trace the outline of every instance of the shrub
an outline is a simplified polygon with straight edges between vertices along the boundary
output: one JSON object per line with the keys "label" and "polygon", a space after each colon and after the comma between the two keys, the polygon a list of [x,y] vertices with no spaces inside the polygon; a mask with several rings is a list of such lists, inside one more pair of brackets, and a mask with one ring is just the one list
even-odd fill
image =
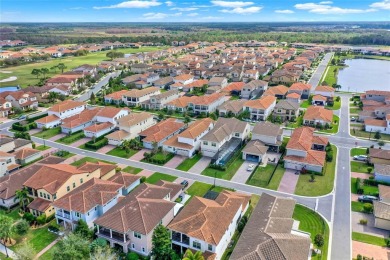
{"label": "shrub", "polygon": [[41,215],[36,218],[37,223],[40,225],[42,225],[46,223],[46,215],[44,214]]}
{"label": "shrub", "polygon": [[28,231],[30,227],[29,222],[27,220],[23,219],[22,219],[17,222],[16,223],[14,227],[15,228],[15,232],[19,235],[25,235]]}
{"label": "shrub", "polygon": [[139,258],[137,254],[133,252],[129,253],[128,253],[126,257],[126,260],[138,260]]}
{"label": "shrub", "polygon": [[367,219],[360,219],[359,223],[362,225],[367,225],[368,221]]}
{"label": "shrub", "polygon": [[98,140],[99,138],[96,139],[94,143],[93,140],[89,141],[90,142],[85,143],[85,147],[93,150],[97,150],[108,144],[108,139],[104,137],[105,138],[103,138],[99,140]]}
{"label": "shrub", "polygon": [[33,216],[30,212],[26,212],[23,216],[23,220],[24,218],[27,222],[31,223],[35,220],[35,216]]}
{"label": "shrub", "polygon": [[363,260],[363,259],[362,255],[358,254],[357,256],[357,260]]}
{"label": "shrub", "polygon": [[317,247],[322,247],[324,244],[324,239],[322,234],[317,234],[315,237],[314,242]]}
{"label": "shrub", "polygon": [[373,205],[370,203],[364,203],[363,208],[364,212],[369,213],[371,213],[373,210]]}
{"label": "shrub", "polygon": [[226,169],[226,167],[224,166],[222,166],[218,164],[210,164],[209,167],[210,168],[222,171],[225,171]]}
{"label": "shrub", "polygon": [[48,227],[49,230],[53,232],[58,232],[60,229],[60,225],[55,222],[52,222]]}
{"label": "shrub", "polygon": [[141,183],[144,183],[146,180],[146,176],[142,176],[140,180]]}
{"label": "shrub", "polygon": [[361,180],[362,179],[358,178],[356,180],[356,188],[357,194],[363,194],[364,191],[362,187],[361,186]]}
{"label": "shrub", "polygon": [[90,248],[91,252],[95,252],[99,247],[101,248],[105,248],[107,245],[107,240],[106,240],[102,238],[98,238],[96,239],[90,244]]}
{"label": "shrub", "polygon": [[373,169],[372,167],[368,167],[367,170],[368,173],[371,173]]}

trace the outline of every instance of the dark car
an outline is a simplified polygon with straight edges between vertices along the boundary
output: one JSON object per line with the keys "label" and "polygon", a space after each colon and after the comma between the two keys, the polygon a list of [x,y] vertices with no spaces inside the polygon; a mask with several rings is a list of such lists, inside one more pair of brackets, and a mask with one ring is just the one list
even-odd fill
{"label": "dark car", "polygon": [[183,189],[187,187],[189,184],[187,180],[184,180],[180,183],[183,187]]}
{"label": "dark car", "polygon": [[374,196],[364,195],[358,197],[358,201],[364,203],[374,203],[372,202],[378,200],[378,198]]}

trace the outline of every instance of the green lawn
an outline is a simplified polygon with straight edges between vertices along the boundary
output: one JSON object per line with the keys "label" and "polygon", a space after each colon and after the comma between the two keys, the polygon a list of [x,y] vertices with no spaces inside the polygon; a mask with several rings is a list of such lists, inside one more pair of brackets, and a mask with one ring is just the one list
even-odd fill
{"label": "green lawn", "polygon": [[244,161],[241,157],[237,157],[227,168],[225,171],[214,169],[213,169],[209,167],[205,169],[202,173],[202,175],[210,176],[211,177],[215,177],[227,180],[230,180],[234,175],[237,171]]}
{"label": "green lawn", "polygon": [[197,154],[191,158],[188,158],[181,163],[176,169],[184,171],[187,171],[193,167],[202,157],[202,155],[201,154]]}
{"label": "green lawn", "polygon": [[44,139],[48,139],[61,133],[61,127],[54,127],[56,128],[51,128],[37,133],[33,135],[33,136]]}
{"label": "green lawn", "polygon": [[95,163],[99,161],[102,162],[111,164],[115,164],[115,163],[107,161],[101,160],[96,159],[96,158],[89,157],[85,157],[72,163],[70,164],[77,167],[85,163],[86,162],[90,162]]}
{"label": "green lawn", "polygon": [[277,190],[280,184],[282,178],[285,172],[285,170],[282,165],[278,165],[278,166],[269,184],[266,188],[274,190]]}
{"label": "green lawn", "polygon": [[40,260],[51,260],[55,259],[53,257],[55,251],[58,247],[58,241],[57,244],[56,244],[47,251],[42,255],[41,256],[39,259]]}
{"label": "green lawn", "polygon": [[311,105],[309,101],[307,100],[306,100],[302,102],[300,106],[302,108],[307,108]]}
{"label": "green lawn", "polygon": [[0,252],[0,260],[12,260],[12,258],[6,257],[6,255]]}
{"label": "green lawn", "polygon": [[0,210],[0,215],[5,215],[11,218],[16,221],[17,220],[19,220],[21,218],[18,212],[19,212],[19,206],[18,206],[14,208],[9,212],[5,211],[7,210],[1,209]]}
{"label": "green lawn", "polygon": [[326,106],[324,107],[330,110],[339,110],[341,107],[341,99],[338,101],[334,100],[334,102],[333,106]]}
{"label": "green lawn", "polygon": [[134,155],[134,154],[138,152],[137,150],[132,150],[131,148],[127,154],[126,150],[119,147],[117,147],[106,153],[106,154],[110,155],[127,159]]}
{"label": "green lawn", "polygon": [[35,149],[40,151],[44,151],[49,149],[52,147],[45,145],[47,146],[41,145],[40,146],[36,146]]}
{"label": "green lawn", "polygon": [[[67,57],[54,59],[47,61],[6,68],[7,71],[12,71],[12,73],[7,74],[6,73],[7,77],[15,76],[19,79],[9,82],[0,83],[0,87],[11,85],[19,85],[22,87],[26,87],[29,85],[36,85],[39,81],[36,76],[31,74],[32,69],[50,68],[59,64],[60,63],[64,63],[67,68],[63,72],[68,71],[74,68],[83,64],[97,65],[100,62],[104,60],[109,60],[106,56],[108,51],[101,51],[103,52],[90,53],[86,56],[74,57]],[[167,47],[143,47],[139,49],[130,48],[118,49],[118,51],[128,54],[133,53],[137,53],[153,51],[160,49],[164,49]],[[47,74],[48,78],[61,73],[58,69],[56,72],[51,71]]]}
{"label": "green lawn", "polygon": [[156,172],[146,179],[146,182],[150,184],[154,184],[158,182],[159,180],[163,180],[167,181],[172,182],[177,179],[177,177],[170,175],[157,172]]}
{"label": "green lawn", "polygon": [[259,166],[256,170],[247,181],[246,184],[262,187],[266,188],[273,172],[276,166],[274,165],[269,164],[264,167]]}
{"label": "green lawn", "polygon": [[386,242],[384,238],[370,235],[365,234],[356,232],[352,232],[352,240],[361,242],[374,245],[383,247],[386,246]]}
{"label": "green lawn", "polygon": [[[378,188],[379,187],[374,186],[364,185],[362,182],[363,194],[366,195],[377,195],[379,191]],[[356,185],[357,178],[351,178],[351,193],[356,194],[357,194]]]}
{"label": "green lawn", "polygon": [[363,208],[364,203],[356,201],[352,201],[351,204],[351,210],[355,212],[362,212],[364,211]]}
{"label": "green lawn", "polygon": [[61,152],[63,151],[59,151],[54,154],[54,155],[58,156],[62,158],[67,159],[75,155],[74,153],[69,153],[71,152],[64,151],[64,153]]}
{"label": "green lawn", "polygon": [[132,174],[137,174],[143,170],[141,168],[131,167],[133,166],[128,166],[126,167],[123,169],[122,168],[122,172],[124,172]]}
{"label": "green lawn", "polygon": [[[355,131],[354,132],[352,128],[350,129],[350,133],[352,136],[370,139],[374,141],[375,140],[374,137],[375,133],[373,131],[370,135],[370,132],[363,131],[361,130],[355,129]],[[381,139],[378,140],[381,140],[386,141],[390,141],[390,135],[386,134],[381,134]]]}
{"label": "green lawn", "polygon": [[348,110],[350,110],[350,114],[357,114],[362,110],[360,108],[356,107],[352,107]]}
{"label": "green lawn", "polygon": [[355,161],[351,161],[351,172],[357,172],[364,173],[368,173],[368,168],[374,169],[373,168],[373,166],[370,166],[368,165],[364,162]]}
{"label": "green lawn", "polygon": [[324,129],[318,130],[319,132],[333,134],[333,133],[337,133],[339,128],[339,120],[340,120],[338,116],[334,115],[333,116],[331,127],[330,129]]}
{"label": "green lawn", "polygon": [[[332,85],[337,83],[337,74],[339,69],[342,68],[343,68],[343,66],[331,65],[330,65],[325,72],[327,72],[326,75],[324,75],[320,83],[324,81],[328,84],[326,85],[332,86]],[[333,70],[337,69],[337,71],[336,72]]]}
{"label": "green lawn", "polygon": [[190,195],[193,196],[197,196],[202,197],[213,187],[211,186],[213,185],[204,183],[196,181],[185,191]]}
{"label": "green lawn", "polygon": [[351,193],[356,194],[357,194],[356,184],[357,178],[351,178]]}
{"label": "green lawn", "polygon": [[324,238],[324,245],[321,249],[323,257],[317,256],[311,258],[314,259],[327,259],[328,248],[329,244],[329,228],[327,224],[320,215],[313,211],[301,205],[297,204],[294,209],[293,218],[296,220],[300,221],[299,225],[299,229],[306,232],[310,233],[311,235],[312,242],[314,242],[314,239],[317,234],[322,234]]}
{"label": "green lawn", "polygon": [[366,155],[367,148],[352,148],[350,153],[351,157],[355,156],[356,155]]}
{"label": "green lawn", "polygon": [[315,176],[315,182],[310,182],[311,178],[310,174],[301,174],[299,177],[298,182],[295,189],[295,194],[305,196],[319,196],[327,194],[331,192],[333,188],[335,175],[335,167],[337,155],[337,148],[332,144],[333,152],[333,158],[332,162],[327,162],[325,166],[325,174],[322,176]]}
{"label": "green lawn", "polygon": [[80,131],[67,135],[63,137],[56,141],[57,142],[64,144],[70,144],[75,142],[85,137],[84,133],[83,131]]}

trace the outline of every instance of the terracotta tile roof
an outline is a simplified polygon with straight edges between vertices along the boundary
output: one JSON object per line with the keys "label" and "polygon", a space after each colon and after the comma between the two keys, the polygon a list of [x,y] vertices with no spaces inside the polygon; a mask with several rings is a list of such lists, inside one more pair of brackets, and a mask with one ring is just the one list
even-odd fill
{"label": "terracotta tile roof", "polygon": [[289,88],[283,85],[279,85],[274,87],[270,87],[264,92],[263,96],[272,95],[270,96],[282,95],[284,95],[283,96],[287,94]]}
{"label": "terracotta tile roof", "polygon": [[88,127],[84,128],[84,132],[85,131],[96,133],[101,131],[104,130],[111,128],[114,126],[112,123],[108,122],[103,122],[98,124],[96,123]]}
{"label": "terracotta tile roof", "polygon": [[221,90],[225,92],[237,91],[241,91],[243,87],[246,84],[243,82],[234,82],[232,83],[231,83],[224,88]]}
{"label": "terracotta tile roof", "polygon": [[165,137],[170,135],[182,128],[184,127],[184,123],[176,121],[177,120],[173,118],[169,118],[169,119],[164,120],[153,126],[139,133],[139,136],[144,136],[146,137],[141,140],[149,142],[159,142],[165,138]]}
{"label": "terracotta tile roof", "polygon": [[179,108],[183,108],[187,107],[191,100],[192,100],[191,97],[185,96],[181,96],[183,97],[180,97],[168,103],[167,104],[167,105],[172,106]]}
{"label": "terracotta tile roof", "polygon": [[60,118],[53,114],[54,115],[49,115],[45,117],[39,119],[34,122],[38,123],[45,124],[56,121],[60,120]]}
{"label": "terracotta tile roof", "polygon": [[225,98],[225,95],[220,93],[213,93],[213,94],[201,96],[193,96],[191,97],[191,101],[188,103],[191,103],[195,105],[209,105],[219,100],[220,99]]}
{"label": "terracotta tile roof", "polygon": [[47,83],[53,83],[57,84],[60,83],[71,83],[75,82],[75,78],[65,77],[54,77],[56,78],[52,78],[48,80],[47,79]]}
{"label": "terracotta tile roof", "polygon": [[106,134],[106,138],[116,140],[123,140],[130,136],[130,133],[124,130],[117,130],[119,131],[115,131],[107,135]]}
{"label": "terracotta tile roof", "polygon": [[63,118],[61,127],[69,128],[73,128],[86,123],[91,122],[96,115],[99,111],[98,107],[94,109],[87,109],[76,115],[64,119]]}
{"label": "terracotta tile roof", "polygon": [[297,99],[301,97],[299,94],[294,92],[295,93],[291,93],[286,96],[286,98],[296,98]]}
{"label": "terracotta tile roof", "polygon": [[330,86],[322,85],[320,85],[316,87],[315,91],[326,92],[335,92],[335,88],[334,88]]}
{"label": "terracotta tile roof", "polygon": [[63,112],[70,109],[82,106],[85,106],[85,103],[83,102],[70,100],[66,100],[62,102],[54,105],[47,111],[59,112]]}
{"label": "terracotta tile roof", "polygon": [[324,166],[325,162],[326,153],[323,151],[308,150],[307,153],[306,157],[296,156],[289,155],[284,157],[284,160],[287,161],[291,160],[292,161],[296,161],[312,165]]}
{"label": "terracotta tile roof", "polygon": [[193,139],[197,137],[199,137],[199,135],[205,131],[209,128],[210,128],[210,125],[214,125],[215,121],[209,118],[205,118],[196,121],[191,124],[190,124],[188,128],[178,135],[179,137],[183,137]]}
{"label": "terracotta tile roof", "polygon": [[309,106],[306,111],[303,118],[305,119],[303,120],[320,120],[331,123],[333,120],[333,111],[331,110],[329,110],[319,106]]}
{"label": "terracotta tile roof", "polygon": [[314,95],[312,98],[313,101],[325,101],[323,102],[327,101],[327,97],[325,97],[321,95],[317,94],[318,95]]}
{"label": "terracotta tile roof", "polygon": [[296,90],[301,91],[309,89],[308,90],[312,89],[310,84],[306,84],[301,82],[296,82],[291,85],[289,89],[292,90]]}
{"label": "terracotta tile roof", "polygon": [[201,80],[196,80],[191,83],[188,84],[184,86],[186,88],[191,87],[195,87],[193,88],[199,87],[199,88],[204,86],[205,85],[206,85],[210,82],[206,79],[199,79]]}
{"label": "terracotta tile roof", "polygon": [[117,173],[108,180],[111,181],[115,183],[123,185],[126,188],[141,179],[141,176],[134,175],[120,172],[121,173]]}
{"label": "terracotta tile roof", "polygon": [[29,157],[34,155],[42,153],[41,152],[41,151],[30,148],[24,148],[19,150],[15,152],[14,151],[15,159],[19,160],[23,160]]}
{"label": "terracotta tile roof", "polygon": [[128,108],[124,108],[108,107],[102,107],[104,108],[100,108],[98,113],[95,115],[97,116],[109,118],[113,118],[123,110],[127,110],[129,113],[129,109]]}
{"label": "terracotta tile roof", "polygon": [[179,75],[174,78],[174,80],[183,81],[184,81],[188,80],[194,77],[193,75],[187,74],[181,74],[183,75]]}
{"label": "terracotta tile roof", "polygon": [[213,245],[218,245],[233,219],[238,210],[243,210],[248,204],[249,200],[249,196],[233,192],[222,191],[216,200],[210,200],[195,196],[191,200],[180,212],[168,226],[169,229],[186,234],[191,237],[199,239]]}
{"label": "terracotta tile roof", "polygon": [[31,209],[36,210],[40,212],[43,212],[47,210],[51,205],[51,201],[50,201],[40,198],[36,197],[29,205],[28,203],[28,208]]}
{"label": "terracotta tile roof", "polygon": [[70,192],[53,203],[53,206],[70,211],[74,211],[85,214],[96,206],[105,204],[120,194],[119,190],[123,187],[123,185],[111,181],[98,179],[99,178],[93,178]]}
{"label": "terracotta tile roof", "polygon": [[188,150],[190,150],[194,147],[191,145],[186,143],[180,142],[178,140],[178,135],[176,135],[170,138],[166,141],[164,143],[165,146],[180,148]]}
{"label": "terracotta tile roof", "polygon": [[366,95],[377,95],[390,96],[390,91],[373,90],[368,90],[367,92],[366,90]]}
{"label": "terracotta tile roof", "polygon": [[174,207],[175,203],[164,199],[171,191],[171,189],[150,184],[142,183],[129,194],[118,202],[118,203],[95,221],[94,223],[100,226],[107,228],[123,233],[131,230],[145,235],[150,233],[160,222]]}
{"label": "terracotta tile roof", "polygon": [[[313,142],[314,137],[313,132],[314,134],[314,128],[308,127],[299,127],[294,130],[288,143],[287,144],[286,148],[288,149],[303,150],[307,151],[311,149]],[[324,142],[328,143],[326,137],[322,137]]]}
{"label": "terracotta tile roof", "polygon": [[129,91],[127,90],[119,90],[121,91],[117,91],[107,95],[105,95],[105,98],[107,98],[115,100],[121,100],[123,95]]}
{"label": "terracotta tile roof", "polygon": [[375,158],[379,159],[390,160],[390,150],[382,149],[373,148],[369,148],[369,154],[370,158]]}
{"label": "terracotta tile roof", "polygon": [[272,96],[263,96],[259,99],[255,99],[247,101],[244,105],[244,107],[247,107],[257,109],[267,109],[273,104],[276,102],[276,97]]}
{"label": "terracotta tile roof", "polygon": [[98,161],[99,162],[94,163],[90,162],[86,162],[77,168],[79,171],[86,172],[92,172],[99,169],[100,171],[100,177],[102,177],[106,175],[108,173],[114,170],[115,170],[116,166],[115,164],[111,164]]}
{"label": "terracotta tile roof", "polygon": [[368,118],[364,120],[364,124],[367,126],[374,126],[385,127],[387,126],[387,122],[386,120],[374,119],[372,119]]}

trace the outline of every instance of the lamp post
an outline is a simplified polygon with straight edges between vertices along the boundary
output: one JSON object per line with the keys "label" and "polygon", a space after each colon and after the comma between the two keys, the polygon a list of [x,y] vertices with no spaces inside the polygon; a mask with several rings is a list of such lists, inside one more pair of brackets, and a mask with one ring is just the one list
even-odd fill
{"label": "lamp post", "polygon": [[217,173],[218,172],[214,171],[214,182],[213,186],[215,189],[216,185],[216,177]]}

